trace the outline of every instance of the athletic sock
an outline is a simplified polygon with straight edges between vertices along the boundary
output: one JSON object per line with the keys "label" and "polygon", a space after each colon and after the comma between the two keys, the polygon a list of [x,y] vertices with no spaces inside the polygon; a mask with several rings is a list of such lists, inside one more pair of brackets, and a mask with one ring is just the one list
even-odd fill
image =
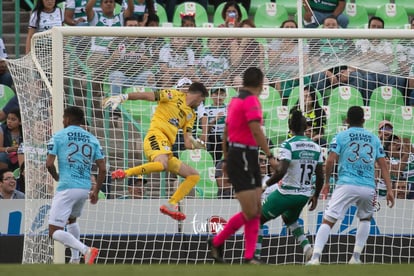
{"label": "athletic sock", "polygon": [[63,244],[64,246],[77,249],[78,250],[83,254],[87,253],[88,248],[87,246],[78,240],[71,234],[65,231],[61,230],[56,230],[53,234],[53,239]]}
{"label": "athletic sock", "polygon": [[245,222],[245,230],[244,234],[245,240],[245,253],[244,255],[245,259],[252,259],[253,257],[255,252],[257,239],[260,226],[260,220],[259,216],[257,216]]}
{"label": "athletic sock", "polygon": [[314,259],[322,254],[323,249],[329,237],[331,227],[327,224],[322,223],[316,235],[313,254],[312,259]]}
{"label": "athletic sock", "polygon": [[175,205],[179,202],[190,192],[200,179],[200,175],[191,175],[187,177],[186,177],[184,181],[179,185],[177,189],[174,193],[169,200],[169,203]]}
{"label": "athletic sock", "polygon": [[370,221],[360,221],[357,230],[355,243],[353,253],[354,258],[359,260],[360,256],[368,238],[370,229]]}
{"label": "athletic sock", "polygon": [[223,244],[224,244],[225,240],[229,238],[232,235],[245,224],[246,220],[242,212],[239,212],[231,217],[228,221],[223,230],[219,232],[220,233],[216,235],[213,240],[213,245],[215,246],[219,246]]}
{"label": "athletic sock", "polygon": [[261,257],[262,244],[263,236],[263,225],[260,225],[259,231],[257,239],[255,252],[254,254],[257,259],[260,259]]}
{"label": "athletic sock", "polygon": [[127,175],[128,176],[149,174],[155,172],[159,172],[164,171],[164,167],[161,162],[151,162],[125,170],[125,172]]}
{"label": "athletic sock", "polygon": [[296,222],[292,224],[288,226],[288,227],[295,238],[302,248],[305,249],[306,246],[310,244],[310,243],[307,237],[304,233],[303,227],[302,227]]}
{"label": "athletic sock", "polygon": [[[80,228],[78,223],[76,222],[74,223],[68,224],[66,227],[68,233],[72,234],[77,240],[80,240]],[[71,259],[74,260],[80,259],[79,250],[75,249],[76,248],[71,248]]]}

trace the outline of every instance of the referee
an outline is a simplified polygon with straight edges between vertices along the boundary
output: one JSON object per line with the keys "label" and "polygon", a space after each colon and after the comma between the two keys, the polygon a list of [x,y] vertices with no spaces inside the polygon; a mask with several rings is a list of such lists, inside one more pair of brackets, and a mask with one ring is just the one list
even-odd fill
{"label": "referee", "polygon": [[259,147],[266,154],[272,167],[276,168],[276,161],[269,149],[269,146],[261,128],[263,121],[263,116],[259,96],[262,90],[264,76],[262,71],[258,68],[250,67],[243,73],[243,86],[240,90],[238,96],[232,99],[229,105],[223,137],[223,153],[224,161],[223,168],[227,173],[236,193],[236,197],[240,203],[242,211],[231,217],[222,231],[216,236],[208,241],[212,257],[218,262],[224,262],[224,242],[228,238],[244,225],[244,238],[245,242],[244,263],[258,264],[261,262],[253,257],[259,228],[261,207],[261,174],[258,159]]}

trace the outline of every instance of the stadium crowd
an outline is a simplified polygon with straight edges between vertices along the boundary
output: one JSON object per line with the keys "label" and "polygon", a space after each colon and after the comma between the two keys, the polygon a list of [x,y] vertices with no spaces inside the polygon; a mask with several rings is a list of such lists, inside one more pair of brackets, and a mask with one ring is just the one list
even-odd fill
{"label": "stadium crowd", "polygon": [[[26,45],[26,54],[31,51],[31,39],[34,33],[44,31],[56,26],[165,26],[198,27],[208,23],[221,28],[244,27],[255,27],[296,28],[300,25],[306,28],[342,28],[355,27],[350,9],[355,6],[344,0],[318,1],[311,0],[303,1],[303,22],[294,21],[295,13],[288,13],[284,7],[273,1],[264,4],[267,9],[274,9],[275,16],[264,23],[260,13],[263,6],[257,5],[256,1],[212,1],[202,0],[193,2],[140,0],[118,1],[113,0],[55,1],[38,0],[31,14]],[[244,58],[237,49],[232,55],[232,49],[241,45],[247,49],[259,49],[256,56],[250,62],[256,62],[258,67],[265,68],[265,47],[269,63],[277,62],[284,67],[276,72],[271,71],[274,67],[270,66],[265,70],[266,78],[279,80],[270,83],[280,94],[285,106],[293,90],[298,84],[298,79],[287,77],[289,70],[297,70],[297,63],[289,64],[292,59],[297,61],[298,53],[298,46],[290,40],[273,40],[266,43],[266,47],[258,42],[254,44],[246,44],[242,41],[235,41],[226,57],[215,52],[218,42],[211,38],[208,42],[208,50],[201,55],[188,48],[179,38],[174,38],[155,53],[145,45],[130,45],[123,43],[124,49],[119,49],[120,44],[108,39],[97,39],[93,41],[91,51],[98,56],[97,60],[105,59],[111,64],[108,77],[113,95],[122,93],[124,88],[136,85],[151,86],[162,75],[172,75],[171,81],[159,84],[163,87],[173,86],[182,76],[199,74],[201,82],[204,79],[231,80],[231,83],[220,83],[210,92],[214,102],[206,105],[207,112],[203,119],[203,138],[219,169],[221,156],[221,148],[220,131],[224,122],[226,105],[219,97],[226,97],[226,87],[237,85],[238,76],[227,73],[230,66],[243,66]],[[382,86],[396,87],[404,97],[404,105],[414,106],[414,46],[407,43],[393,45],[384,40],[379,41],[360,40],[350,43],[341,39],[328,41],[322,40],[310,41],[304,56],[310,62],[332,64],[328,61],[333,56],[346,58],[357,52],[361,55],[375,56],[377,61],[369,70],[354,67],[346,64],[328,68],[324,71],[312,74],[306,77],[305,101],[309,100],[310,105],[305,105],[305,116],[308,120],[307,134],[322,146],[326,146],[329,142],[325,133],[328,124],[323,106],[327,106],[330,92],[340,85],[348,85],[357,89],[361,94],[365,106],[369,106],[369,101],[375,89]],[[409,172],[413,170],[414,154],[411,144],[398,135],[394,134],[383,139],[396,187],[404,187],[400,183],[405,181],[407,192],[405,198],[413,198],[414,184]],[[3,139],[3,154],[8,169],[13,170],[25,168],[21,157],[17,163],[16,155],[24,153],[22,146],[18,152],[18,145],[22,143],[22,138],[10,139]],[[132,58],[149,60],[148,64],[154,65],[151,59],[157,59],[166,66],[160,66],[155,74],[151,67],[137,70],[140,74],[128,75],[130,71],[116,66],[118,61],[125,62]],[[5,113],[3,133],[17,133],[8,121],[14,119],[20,120],[19,114],[9,106],[13,103],[16,107],[16,98],[9,105],[1,107]],[[0,42],[0,84],[13,87],[10,76],[3,61],[7,56],[5,46]],[[369,28],[387,28],[391,18],[377,16],[378,12],[370,14],[366,21],[360,24]],[[399,75],[385,64],[378,66],[380,59],[394,59],[401,71]],[[216,174],[220,182],[219,196],[231,197],[227,184],[222,183],[222,175]],[[414,19],[406,13],[405,23],[401,24],[400,28],[414,28]],[[393,122],[381,123],[378,128],[379,134],[393,129]],[[185,52],[185,61],[178,62],[174,57],[178,55],[174,51]],[[395,153],[403,147],[405,155]],[[388,8],[400,10],[393,2],[393,6]],[[273,25],[269,26],[269,20],[273,20]],[[192,45],[199,42],[192,40]]]}

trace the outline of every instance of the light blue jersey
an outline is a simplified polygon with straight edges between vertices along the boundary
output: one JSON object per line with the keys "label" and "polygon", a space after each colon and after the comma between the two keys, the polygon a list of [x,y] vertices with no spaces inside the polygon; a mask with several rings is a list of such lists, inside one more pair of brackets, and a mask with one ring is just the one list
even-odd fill
{"label": "light blue jersey", "polygon": [[374,175],[375,167],[375,163],[378,158],[385,157],[384,150],[378,137],[363,128],[357,127],[352,127],[337,134],[332,141],[330,145],[330,151],[334,152],[339,155],[338,176],[337,185],[347,184],[375,188],[375,179]]}
{"label": "light blue jersey", "polygon": [[95,136],[78,126],[69,126],[54,134],[48,144],[48,154],[57,156],[59,172],[59,181],[57,191],[76,188],[81,189],[91,189],[91,169],[96,160],[104,159],[104,154],[99,142]]}

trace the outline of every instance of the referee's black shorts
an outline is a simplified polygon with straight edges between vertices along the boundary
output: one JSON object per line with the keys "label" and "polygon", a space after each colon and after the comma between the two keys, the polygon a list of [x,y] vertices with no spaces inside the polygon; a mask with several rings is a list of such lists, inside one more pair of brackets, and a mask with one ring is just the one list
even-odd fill
{"label": "referee's black shorts", "polygon": [[245,148],[235,147],[229,146],[227,158],[227,172],[230,182],[233,186],[236,193],[241,191],[257,189],[255,188],[259,187],[260,189],[262,179],[259,162],[258,161],[258,149],[250,148]]}

